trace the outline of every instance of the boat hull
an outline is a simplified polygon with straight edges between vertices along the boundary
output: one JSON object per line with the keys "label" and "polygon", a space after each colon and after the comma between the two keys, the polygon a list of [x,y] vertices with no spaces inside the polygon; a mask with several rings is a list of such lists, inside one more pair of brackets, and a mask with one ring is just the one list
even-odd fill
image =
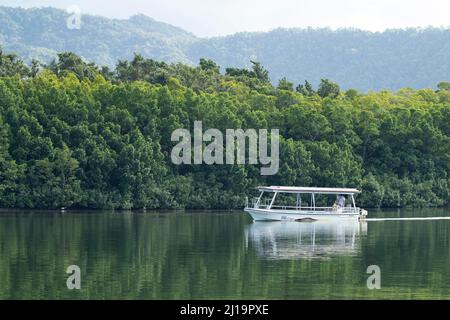
{"label": "boat hull", "polygon": [[254,221],[334,221],[342,219],[352,219],[357,220],[361,217],[359,213],[341,213],[333,211],[323,211],[319,212],[315,211],[293,211],[271,210],[260,209],[250,208],[243,209],[250,214]]}

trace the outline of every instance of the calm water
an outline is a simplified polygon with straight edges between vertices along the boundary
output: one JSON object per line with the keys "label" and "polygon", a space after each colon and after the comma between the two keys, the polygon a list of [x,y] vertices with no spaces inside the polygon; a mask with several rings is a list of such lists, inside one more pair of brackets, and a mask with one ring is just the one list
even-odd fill
{"label": "calm water", "polygon": [[[61,214],[52,212],[0,212],[0,299],[200,299],[204,298],[291,299],[450,299],[450,220],[436,221],[392,221],[338,224],[265,222],[253,223],[244,212],[168,212],[134,213],[90,212]],[[370,217],[450,216],[449,210],[423,210],[419,211],[398,211],[370,212]],[[65,268],[74,264],[81,268],[81,290],[67,290]],[[381,290],[368,290],[366,284],[367,277],[366,270],[368,265],[378,265],[381,269]]]}

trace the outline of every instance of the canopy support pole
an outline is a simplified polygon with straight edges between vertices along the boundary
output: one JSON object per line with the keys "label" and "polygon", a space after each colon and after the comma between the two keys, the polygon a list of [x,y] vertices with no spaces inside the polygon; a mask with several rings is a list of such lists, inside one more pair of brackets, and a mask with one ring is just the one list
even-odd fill
{"label": "canopy support pole", "polygon": [[258,199],[255,205],[255,208],[258,208],[259,206],[260,201],[264,193],[264,191],[262,191],[259,197],[258,198]]}
{"label": "canopy support pole", "polygon": [[271,208],[277,195],[277,192],[275,192],[273,197],[268,208],[268,209],[272,209]]}

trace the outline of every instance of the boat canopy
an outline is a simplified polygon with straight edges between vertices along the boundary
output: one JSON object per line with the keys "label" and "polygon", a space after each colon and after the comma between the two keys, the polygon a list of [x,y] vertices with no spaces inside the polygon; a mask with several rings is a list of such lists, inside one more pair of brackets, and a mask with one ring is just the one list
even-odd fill
{"label": "boat canopy", "polygon": [[315,194],[313,193],[322,194],[347,194],[351,195],[361,193],[358,189],[352,188],[339,188],[317,187],[300,187],[278,186],[258,186],[258,190],[262,192],[270,192],[293,193],[310,193]]}

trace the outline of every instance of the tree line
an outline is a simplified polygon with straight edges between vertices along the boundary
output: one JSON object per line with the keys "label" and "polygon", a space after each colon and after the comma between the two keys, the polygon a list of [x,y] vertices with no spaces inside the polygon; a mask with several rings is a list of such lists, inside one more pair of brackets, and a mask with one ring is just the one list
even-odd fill
{"label": "tree line", "polygon": [[[114,69],[95,65],[70,52],[60,53],[57,59],[46,65],[35,60],[28,66],[13,54],[5,54],[0,49],[0,207],[41,208],[114,208],[118,209],[159,208],[240,208],[257,185],[281,185],[355,187],[364,190],[357,202],[366,207],[446,206],[450,204],[450,82],[439,82],[438,90],[405,88],[395,92],[386,91],[363,93],[353,89],[342,91],[338,84],[324,78],[316,89],[307,81],[296,85],[283,77],[276,86],[271,84],[268,72],[258,61],[251,61],[252,68],[227,68],[223,71],[213,60],[201,59],[198,66],[156,61],[136,54],[131,61],[118,61]],[[216,128],[224,132],[227,128],[280,129],[280,168],[277,175],[261,177],[258,165],[173,165],[169,156],[174,143],[169,139],[176,128],[192,128],[194,121],[202,121],[204,129]]]}

